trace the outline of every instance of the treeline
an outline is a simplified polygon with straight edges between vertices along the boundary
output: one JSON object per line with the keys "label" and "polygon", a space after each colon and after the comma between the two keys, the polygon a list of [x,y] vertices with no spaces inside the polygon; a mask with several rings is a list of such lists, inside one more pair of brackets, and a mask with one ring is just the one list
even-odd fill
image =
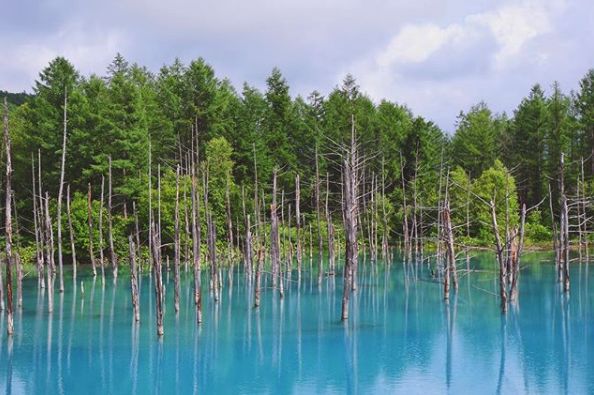
{"label": "treeline", "polygon": [[[329,223],[343,224],[340,151],[336,147],[349,140],[354,127],[365,160],[361,172],[360,233],[385,234],[390,246],[400,242],[413,225],[421,241],[435,239],[439,202],[446,184],[450,185],[453,224],[457,238],[467,244],[492,243],[489,207],[482,202],[491,200],[511,206],[512,222],[517,222],[522,203],[530,207],[550,197],[551,201],[530,212],[525,231],[529,242],[552,241],[551,228],[559,208],[559,176],[561,156],[565,155],[565,183],[567,190],[590,196],[594,169],[594,69],[581,79],[578,92],[564,93],[556,82],[546,91],[536,84],[511,115],[493,113],[483,102],[460,114],[453,137],[428,120],[414,114],[405,106],[385,100],[376,103],[362,92],[351,75],[325,97],[315,90],[307,97],[292,97],[288,83],[277,68],[268,76],[264,93],[246,83],[239,92],[201,58],[185,64],[178,60],[154,73],[117,55],[103,76],[83,76],[66,58],[56,58],[41,72],[30,97],[13,96],[9,114],[14,173],[12,181],[17,222],[16,237],[23,258],[34,261],[33,175],[41,174],[39,194],[58,195],[62,155],[65,97],[67,101],[67,146],[64,178],[72,196],[72,225],[79,260],[88,261],[89,242],[94,242],[96,249],[106,248],[107,236],[99,233],[95,223],[112,215],[115,248],[122,257],[128,254],[128,236],[138,225],[146,248],[151,210],[159,207],[163,246],[174,244],[176,195],[179,199],[182,227],[189,227],[191,163],[197,157],[198,189],[202,197],[207,190],[209,213],[200,208],[200,216],[212,215],[217,245],[224,249],[230,241],[239,248],[245,233],[245,213],[261,212],[265,217],[271,201],[273,171],[278,171],[279,205],[283,205],[282,237],[295,240],[295,207],[296,175],[300,178],[301,239],[305,242],[309,232],[326,241]],[[100,197],[105,198],[110,161],[113,201],[110,213]],[[88,226],[88,204],[96,227]],[[336,226],[336,238],[341,241],[342,226]],[[55,202],[48,209],[55,218]],[[510,200],[499,198],[504,194],[513,194]],[[182,239],[190,237],[182,231]]]}

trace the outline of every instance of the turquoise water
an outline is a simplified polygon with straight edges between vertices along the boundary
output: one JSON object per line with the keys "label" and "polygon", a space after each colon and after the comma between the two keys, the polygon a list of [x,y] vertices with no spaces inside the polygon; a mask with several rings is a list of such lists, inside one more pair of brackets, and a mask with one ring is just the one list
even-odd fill
{"label": "turquoise water", "polygon": [[470,266],[481,271],[461,275],[460,288],[447,305],[441,298],[442,288],[422,265],[405,269],[398,261],[389,266],[361,266],[358,289],[353,295],[350,320],[344,324],[339,321],[342,279],[325,278],[320,290],[315,277],[306,272],[300,285],[292,281],[282,302],[270,288],[263,289],[261,309],[252,309],[252,292],[241,274],[234,274],[231,284],[226,281],[219,304],[205,294],[203,323],[197,328],[191,298],[191,275],[183,278],[181,311],[177,316],[173,308],[173,276],[166,274],[167,300],[164,338],[160,341],[156,335],[152,285],[148,276],[141,277],[141,325],[133,325],[128,276],[121,275],[115,285],[110,277],[104,283],[87,275],[80,276],[75,290],[70,281],[64,294],[56,293],[54,314],[48,314],[46,294],[38,292],[34,278],[24,281],[24,307],[16,313],[14,340],[7,340],[4,314],[0,320],[0,391],[13,394],[130,393],[272,394],[471,393],[594,393],[594,359],[593,270],[578,264],[572,265],[572,291],[566,298],[554,282],[554,267],[546,255],[532,254],[523,259],[519,304],[504,316],[500,314],[493,260],[483,257],[472,259]]}

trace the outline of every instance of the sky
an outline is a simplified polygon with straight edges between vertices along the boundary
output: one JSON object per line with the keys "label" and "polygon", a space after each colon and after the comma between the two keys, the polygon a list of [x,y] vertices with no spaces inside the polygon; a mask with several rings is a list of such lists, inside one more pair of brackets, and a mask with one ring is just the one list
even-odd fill
{"label": "sky", "polygon": [[355,76],[361,89],[376,102],[385,99],[406,105],[415,113],[433,121],[446,131],[453,131],[459,113],[482,101],[495,111],[511,113],[534,84],[539,83],[548,91],[554,81],[559,81],[565,92],[578,88],[579,81],[594,64],[594,0],[382,0],[84,0],[21,0],[4,2],[0,16],[0,90],[30,91],[39,72],[56,56],[66,56],[83,75],[104,74],[110,62],[118,51],[128,60],[146,66],[155,72],[178,57],[186,62],[201,56],[213,66],[219,78],[228,78],[240,90],[244,81],[265,90],[265,81],[274,66],[279,67],[291,87],[291,94],[306,96],[315,89],[326,95],[349,73]]}

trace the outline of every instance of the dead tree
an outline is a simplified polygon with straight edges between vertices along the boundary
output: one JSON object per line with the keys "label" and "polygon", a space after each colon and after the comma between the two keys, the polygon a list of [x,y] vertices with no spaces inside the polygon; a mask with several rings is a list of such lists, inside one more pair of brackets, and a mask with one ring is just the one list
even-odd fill
{"label": "dead tree", "polygon": [[295,181],[296,188],[295,193],[295,206],[296,228],[296,256],[297,262],[298,280],[299,282],[301,278],[302,262],[302,252],[301,229],[301,223],[300,200],[300,177],[297,173]]}
{"label": "dead tree", "polygon": [[[38,199],[36,187],[35,167],[34,160],[34,156],[33,153],[31,158],[32,166],[32,193],[33,209],[34,231],[35,235],[36,257],[36,263],[38,278],[38,285],[40,289],[45,287],[43,276],[43,257],[42,246],[40,236],[40,228],[38,206]],[[2,292],[0,289],[0,297],[2,297]],[[1,286],[1,280],[0,282],[0,288]]]}
{"label": "dead tree", "polygon": [[334,229],[331,216],[329,209],[329,193],[330,195],[329,186],[329,172],[326,175],[326,192],[325,207],[325,211],[327,226],[328,250],[328,256],[329,274],[334,276],[335,268],[335,250],[334,246],[335,242],[334,237]]}
{"label": "dead tree", "polygon": [[247,276],[251,279],[252,273],[252,256],[253,252],[252,247],[252,238],[250,218],[249,213],[248,215],[246,209],[245,192],[243,184],[242,187],[242,207],[244,222],[245,231],[244,246],[244,269]]}
{"label": "dead tree", "polygon": [[174,294],[174,303],[175,313],[179,312],[180,294],[180,262],[181,248],[180,241],[179,198],[179,186],[180,166],[178,165],[176,169],[176,189],[175,210],[174,233]]}
{"label": "dead tree", "polygon": [[93,238],[94,240],[93,231],[93,223],[92,200],[92,193],[91,184],[89,181],[88,186],[87,200],[88,222],[88,231],[89,235],[88,239],[89,245],[89,254],[91,262],[92,268],[92,272],[94,277],[97,275],[95,258],[94,254],[93,245]]}
{"label": "dead tree", "polygon": [[45,252],[46,256],[45,260],[46,264],[46,268],[48,299],[48,312],[53,313],[53,295],[54,291],[53,280],[54,271],[53,264],[53,235],[51,222],[51,218],[49,212],[49,195],[47,191],[45,193],[45,198],[43,201],[44,208],[45,232]]}
{"label": "dead tree", "polygon": [[[134,221],[135,229],[135,236],[136,246],[135,244],[136,252],[136,257],[139,258],[141,257],[140,231],[138,213],[136,206],[136,202],[134,201],[132,202],[133,208]],[[139,261],[138,264],[138,270],[140,273],[141,269],[141,261]]]}
{"label": "dead tree", "polygon": [[114,278],[117,278],[118,270],[117,256],[115,252],[113,234],[113,230],[112,209],[113,211],[112,202],[112,160],[110,155],[109,158],[109,164],[108,175],[109,179],[108,186],[108,231],[110,259]]}
{"label": "dead tree", "polygon": [[446,196],[441,212],[442,220],[442,226],[441,230],[443,234],[443,241],[445,244],[446,258],[445,262],[444,283],[444,299],[448,300],[450,292],[450,276],[453,276],[454,288],[457,291],[458,285],[456,266],[456,258],[454,246],[454,242],[453,229],[451,219],[450,205],[447,196],[447,191]]}
{"label": "dead tree", "polygon": [[232,262],[233,256],[233,228],[231,208],[230,193],[230,174],[227,174],[227,178],[225,195],[226,203],[226,212],[227,234],[227,243],[228,255],[227,257],[230,267]]}
{"label": "dead tree", "polygon": [[316,173],[315,186],[315,196],[316,214],[318,230],[318,284],[320,285],[322,281],[323,271],[323,242],[321,230],[320,199],[321,201],[320,192],[320,185],[319,162],[318,147],[316,144],[315,157],[315,169]]}
{"label": "dead tree", "polygon": [[[200,242],[201,236],[199,210],[200,200],[198,195],[197,180],[197,163],[199,158],[197,149],[192,153],[191,168],[191,192],[192,214],[192,245],[194,277],[194,299],[196,311],[196,320],[199,325],[202,321],[202,310],[201,287],[201,269]],[[192,137],[192,148],[194,148],[194,134]]]}
{"label": "dead tree", "polygon": [[561,212],[560,219],[561,217],[560,236],[560,264],[559,266],[562,272],[563,286],[564,292],[568,292],[570,288],[569,266],[570,260],[569,255],[570,251],[569,238],[569,223],[568,200],[565,190],[564,175],[564,154],[561,155],[560,170],[560,176],[559,180],[561,200]]}
{"label": "dead tree", "polygon": [[77,276],[77,265],[76,254],[75,241],[74,230],[72,221],[71,208],[70,185],[68,183],[67,190],[67,201],[66,199],[67,207],[67,214],[69,230],[70,242],[72,263],[73,273],[73,281],[76,282]]}
{"label": "dead tree", "polygon": [[406,184],[404,172],[404,161],[401,152],[400,154],[400,159],[401,181],[402,185],[403,207],[403,238],[405,254],[405,258],[410,261],[411,259],[412,251],[410,239],[410,234],[408,216],[408,209],[406,197]]}
{"label": "dead tree", "polygon": [[64,292],[63,265],[62,236],[62,219],[61,214],[64,182],[66,153],[67,133],[67,95],[66,91],[64,96],[63,119],[63,133],[62,150],[61,163],[60,180],[58,193],[57,210],[57,227],[58,249],[59,277],[59,292]]}
{"label": "dead tree", "polygon": [[[273,178],[272,201],[270,208],[271,223],[270,242],[271,243],[270,248],[272,276],[272,287],[276,290],[279,286],[280,269],[279,260],[279,244],[280,242],[279,237],[277,205],[277,171],[276,167],[273,171]],[[283,295],[283,291],[280,287],[279,292],[281,298]]]}
{"label": "dead tree", "polygon": [[100,204],[98,225],[99,237],[100,266],[101,268],[102,281],[105,281],[104,255],[103,226],[103,219],[104,197],[104,177],[102,174],[101,183],[101,189]]}
{"label": "dead tree", "polygon": [[162,265],[160,253],[161,246],[161,242],[159,239],[159,234],[154,228],[156,224],[152,223],[153,231],[153,240],[152,244],[153,250],[153,272],[155,292],[156,321],[157,329],[157,334],[160,338],[164,334],[163,319],[164,313],[163,309],[164,305],[164,292],[162,278]]}
{"label": "dead tree", "polygon": [[344,190],[343,194],[344,204],[345,232],[345,243],[346,247],[345,256],[344,277],[341,316],[342,321],[349,319],[349,302],[351,291],[355,282],[358,256],[358,244],[357,240],[358,226],[358,174],[359,168],[357,148],[357,142],[355,136],[354,115],[351,119],[352,126],[350,144],[345,150],[343,157],[343,162],[342,166]]}
{"label": "dead tree", "polygon": [[385,263],[388,262],[388,247],[389,249],[388,241],[388,237],[389,233],[388,226],[387,214],[385,202],[386,202],[385,191],[385,166],[384,157],[382,157],[382,189],[381,193],[382,203],[382,217],[383,221],[382,223],[383,227],[382,232],[382,259]]}
{"label": "dead tree", "polygon": [[13,306],[12,269],[13,259],[12,221],[11,196],[12,192],[11,181],[12,174],[11,149],[11,141],[9,133],[8,114],[8,106],[6,97],[4,97],[4,115],[3,119],[4,129],[4,142],[6,154],[5,199],[5,242],[6,264],[6,299],[7,333],[11,337],[14,331]]}
{"label": "dead tree", "polygon": [[219,283],[216,252],[216,230],[214,224],[212,212],[209,203],[209,174],[208,163],[206,163],[203,173],[203,192],[205,217],[207,228],[207,241],[208,257],[210,268],[210,289],[213,293],[214,302],[218,302],[219,298]]}
{"label": "dead tree", "polygon": [[17,279],[17,308],[22,308],[23,302],[23,294],[22,281],[24,276],[23,271],[23,267],[21,259],[19,252],[20,248],[20,241],[18,215],[17,210],[16,197],[13,189],[11,196],[13,202],[12,206],[14,210],[14,228],[15,232],[16,248],[13,253],[13,263],[15,267],[16,271]]}
{"label": "dead tree", "polygon": [[133,239],[132,235],[129,235],[129,253],[130,271],[131,293],[132,307],[133,305],[134,320],[139,323],[140,317],[139,308],[138,281],[138,273],[136,265],[136,253]]}
{"label": "dead tree", "polygon": [[[188,271],[188,267],[190,259],[189,238],[190,234],[190,225],[188,209],[187,190],[187,183],[188,182],[184,181],[183,195],[184,217],[184,270],[186,274]],[[185,178],[184,179],[185,181],[190,172],[189,169],[189,158],[186,156]]]}

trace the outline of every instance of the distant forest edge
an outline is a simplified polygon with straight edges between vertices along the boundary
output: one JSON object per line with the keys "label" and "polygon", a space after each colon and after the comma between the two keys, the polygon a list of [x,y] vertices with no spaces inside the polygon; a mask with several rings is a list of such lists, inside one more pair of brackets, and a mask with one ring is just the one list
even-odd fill
{"label": "distant forest edge", "polygon": [[29,100],[34,97],[33,96],[32,94],[29,94],[25,92],[17,93],[13,93],[6,91],[0,90],[0,98],[2,98],[6,97],[7,99],[8,104],[12,106],[19,106],[23,104],[28,100]]}
{"label": "distant forest edge", "polygon": [[[71,218],[62,210],[62,223],[72,222],[72,228],[63,230],[67,241],[70,230],[76,234],[74,244],[79,261],[90,262],[89,243],[94,243],[96,254],[106,248],[111,234],[117,256],[128,256],[128,235],[139,229],[141,249],[147,250],[150,218],[158,210],[164,254],[173,255],[176,210],[181,217],[181,239],[188,260],[191,214],[191,162],[197,159],[197,195],[207,194],[208,213],[200,206],[197,214],[213,221],[217,251],[227,251],[230,245],[241,251],[246,225],[246,211],[266,223],[270,210],[273,173],[278,172],[278,203],[282,210],[281,239],[289,250],[299,237],[304,246],[314,238],[313,248],[326,248],[327,231],[335,231],[337,250],[344,240],[341,159],[338,145],[348,141],[354,128],[365,165],[361,168],[359,229],[361,244],[372,243],[370,235],[384,235],[391,247],[402,241],[414,223],[416,237],[430,245],[439,236],[439,203],[447,188],[456,242],[465,245],[493,244],[490,207],[484,201],[495,201],[499,223],[517,227],[522,205],[537,206],[526,218],[527,243],[551,243],[560,211],[560,176],[563,169],[566,193],[578,199],[571,209],[580,240],[590,234],[594,181],[594,69],[585,73],[576,92],[564,92],[557,82],[546,88],[535,84],[511,115],[493,113],[485,102],[459,113],[455,134],[449,135],[429,120],[412,113],[406,106],[385,100],[376,103],[364,94],[350,74],[325,97],[315,90],[306,97],[291,97],[289,85],[278,68],[272,70],[263,92],[246,83],[238,92],[226,78],[218,77],[212,67],[201,58],[185,64],[178,60],[154,73],[137,64],[130,64],[118,53],[104,75],[82,76],[68,60],[59,56],[41,71],[31,94],[0,92],[9,102],[9,128],[12,141],[13,178],[17,248],[24,262],[35,262],[34,193],[51,197],[48,211],[55,221],[62,157],[63,129],[68,128],[64,181],[71,195]],[[295,233],[297,175],[300,181],[300,234]],[[108,211],[108,174],[113,191]],[[2,188],[0,205],[4,207],[6,191]],[[202,233],[207,235],[207,221],[202,221]],[[64,245],[64,254],[71,255],[71,246]],[[4,166],[5,154],[3,144],[0,161]],[[100,235],[97,226],[100,221],[104,227]],[[4,170],[0,176],[4,186]]]}

